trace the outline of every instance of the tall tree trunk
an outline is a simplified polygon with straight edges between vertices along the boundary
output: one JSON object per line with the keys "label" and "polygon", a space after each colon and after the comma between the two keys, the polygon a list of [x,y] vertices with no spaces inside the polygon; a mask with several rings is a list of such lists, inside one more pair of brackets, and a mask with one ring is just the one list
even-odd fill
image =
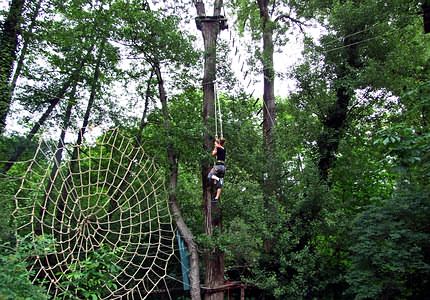
{"label": "tall tree trunk", "polygon": [[273,155],[272,151],[273,141],[273,128],[275,124],[276,111],[275,108],[275,97],[274,92],[275,76],[273,58],[274,54],[273,33],[273,22],[271,21],[269,13],[268,0],[258,0],[260,15],[261,27],[263,35],[263,55],[262,59],[264,80],[264,89],[263,98],[264,102],[263,113],[263,127],[264,143],[266,151],[266,154],[270,155],[268,159]]}
{"label": "tall tree trunk", "polygon": [[10,169],[23,153],[27,148],[34,136],[36,135],[40,128],[43,125],[59,102],[63,99],[66,94],[68,89],[72,86],[73,90],[73,87],[78,84],[78,79],[82,70],[92,51],[94,47],[90,47],[86,55],[82,60],[77,68],[70,76],[65,82],[59,91],[58,91],[56,96],[49,101],[49,106],[35,124],[27,136],[24,142],[18,146],[15,152],[9,159],[7,163],[3,167],[0,172],[5,174]]}
{"label": "tall tree trunk", "polygon": [[189,273],[191,287],[190,288],[191,300],[201,300],[200,289],[199,258],[196,245],[194,241],[194,238],[190,230],[183,220],[177,200],[176,193],[178,174],[178,155],[170,139],[170,130],[171,126],[169,116],[167,101],[167,97],[164,86],[161,70],[158,62],[154,62],[154,68],[158,84],[159,95],[162,106],[162,110],[164,121],[164,126],[168,136],[167,154],[170,168],[169,185],[169,205],[173,214],[175,221],[182,236],[183,237],[190,255],[190,275]]}
{"label": "tall tree trunk", "polygon": [[0,38],[0,135],[4,132],[6,125],[6,118],[11,105],[10,98],[10,81],[13,70],[13,68],[16,58],[16,54],[18,46],[18,37],[20,29],[20,24],[22,17],[22,13],[25,0],[12,0],[8,15],[3,25],[3,26]]}
{"label": "tall tree trunk", "polygon": [[[276,160],[274,158],[274,129],[276,117],[274,89],[275,79],[273,60],[274,51],[273,36],[273,24],[269,12],[269,0],[257,0],[260,14],[261,29],[263,34],[263,54],[262,59],[264,80],[263,103],[263,130],[265,161],[263,180],[264,205],[268,213],[268,218],[269,226],[276,221],[270,216],[277,216],[274,212],[274,205],[271,201],[271,197],[276,189],[275,182],[276,175],[274,173]],[[270,252],[273,243],[268,239],[264,242],[266,252]]]}
{"label": "tall tree trunk", "polygon": [[36,20],[39,14],[40,10],[43,0],[39,0],[36,4],[35,10],[34,11],[31,17],[30,24],[28,31],[23,34],[23,42],[21,51],[17,62],[15,71],[10,85],[9,102],[11,102],[16,87],[16,83],[21,73],[22,68],[24,64],[24,60],[26,56],[29,44],[31,40],[31,37],[33,33],[33,31],[36,25]]}
{"label": "tall tree trunk", "polygon": [[339,82],[347,82],[340,85],[336,88],[336,101],[328,111],[326,118],[323,121],[324,128],[320,134],[317,142],[319,157],[318,165],[321,181],[329,184],[329,173],[335,162],[336,158],[336,154],[342,136],[342,132],[346,123],[347,118],[348,108],[354,94],[354,91],[345,84],[350,81],[352,73],[349,69],[358,69],[361,65],[358,53],[358,45],[356,44],[359,40],[355,37],[353,38],[346,38],[344,42],[346,54],[346,66],[344,65],[340,66],[337,72],[338,74]]}
{"label": "tall tree trunk", "polygon": [[[206,18],[205,6],[203,1],[195,1],[199,24],[197,24],[202,33],[204,44],[204,65],[203,88],[203,100],[202,115],[203,123],[206,129],[203,143],[205,151],[209,153],[213,144],[213,139],[210,134],[214,128],[209,122],[214,117],[214,101],[215,97],[214,92],[214,82],[216,79],[216,52],[217,38],[220,31],[220,22],[215,18],[220,16],[221,8],[224,1],[214,0],[214,14],[212,18]],[[211,196],[211,185],[207,178],[211,166],[209,160],[205,160],[201,162],[202,184],[205,218],[205,231],[207,235],[212,236],[214,226],[222,226],[221,221],[222,215],[220,211],[215,211],[218,207],[212,207]],[[224,284],[224,254],[218,249],[210,249],[206,255],[206,265],[205,284],[209,291]],[[223,290],[215,290],[213,293],[209,292],[205,294],[205,300],[221,300],[225,297]],[[212,212],[218,213],[218,221],[215,223],[212,217]]]}

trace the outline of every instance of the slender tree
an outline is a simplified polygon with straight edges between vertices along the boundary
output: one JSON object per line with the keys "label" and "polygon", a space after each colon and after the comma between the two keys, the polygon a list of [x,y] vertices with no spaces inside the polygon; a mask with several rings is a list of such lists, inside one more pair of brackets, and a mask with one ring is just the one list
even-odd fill
{"label": "slender tree", "polygon": [[18,39],[20,32],[20,28],[25,0],[12,0],[7,17],[3,24],[0,39],[0,134],[4,131],[6,124],[6,120],[11,103],[10,90],[10,82],[18,48]]}
{"label": "slender tree", "polygon": [[[71,121],[71,117],[73,108],[76,104],[76,99],[75,97],[77,88],[77,84],[73,86],[73,87],[68,100],[67,105],[62,122],[60,136],[57,143],[56,150],[54,156],[54,162],[51,169],[49,178],[47,186],[45,187],[45,191],[44,202],[41,206],[38,213],[38,218],[43,219],[46,212],[49,208],[51,194],[63,159],[63,154],[66,143],[65,141],[66,133],[69,128]],[[35,232],[36,235],[40,235],[44,233],[43,232],[42,224],[38,223]]]}
{"label": "slender tree", "polygon": [[[12,98],[16,87],[17,81],[22,71],[24,65],[24,61],[28,51],[37,22],[38,17],[42,6],[43,0],[38,0],[35,5],[34,9],[30,17],[30,23],[27,30],[23,34],[22,48],[21,48],[18,59],[16,64],[16,68],[11,82],[10,93],[9,97]],[[11,102],[13,99],[8,100]]]}

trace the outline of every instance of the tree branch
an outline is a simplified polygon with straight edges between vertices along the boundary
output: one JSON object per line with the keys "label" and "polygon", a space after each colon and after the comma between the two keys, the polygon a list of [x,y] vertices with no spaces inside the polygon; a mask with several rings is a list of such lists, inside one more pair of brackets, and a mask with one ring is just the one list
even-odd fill
{"label": "tree branch", "polygon": [[294,24],[292,25],[297,25],[302,33],[304,33],[303,25],[304,26],[308,27],[311,25],[304,22],[287,14],[283,14],[278,16],[277,16],[274,21],[274,22],[283,21],[288,21],[292,23]]}
{"label": "tree branch", "polygon": [[194,6],[195,4],[196,11],[198,16],[205,16],[206,14],[205,9],[205,5],[203,1],[201,0],[193,0]]}

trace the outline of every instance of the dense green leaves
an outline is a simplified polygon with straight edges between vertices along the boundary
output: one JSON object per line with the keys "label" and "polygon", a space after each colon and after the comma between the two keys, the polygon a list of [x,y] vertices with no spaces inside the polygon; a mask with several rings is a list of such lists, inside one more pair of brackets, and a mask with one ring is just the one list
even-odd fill
{"label": "dense green leaves", "polygon": [[350,249],[352,253],[351,260],[346,279],[350,284],[348,291],[358,299],[379,299],[387,297],[393,299],[422,299],[428,295],[428,283],[430,272],[430,263],[427,252],[430,248],[429,239],[428,218],[430,207],[428,190],[424,195],[422,189],[416,190],[412,187],[407,190],[401,190],[383,206],[371,206],[363,213],[358,216],[354,223],[352,234],[354,241]]}
{"label": "dense green leaves", "polygon": [[42,236],[34,240],[33,241],[28,235],[25,239],[20,239],[17,249],[14,248],[14,243],[2,241],[0,245],[0,298],[5,299],[20,299],[18,300],[31,299],[40,300],[49,299],[44,288],[32,284],[30,276],[35,275],[27,269],[27,260],[28,260],[37,255],[42,255],[49,252],[53,249],[54,241],[47,237]]}
{"label": "dense green leaves", "polygon": [[105,245],[101,245],[100,248],[93,252],[84,260],[79,263],[73,263],[69,266],[70,272],[65,275],[65,279],[62,283],[65,291],[59,296],[65,299],[74,299],[77,297],[87,299],[101,299],[108,294],[106,288],[113,289],[117,288],[117,286],[112,279],[115,275],[120,273],[121,269],[115,263],[117,256],[122,251],[120,247],[113,250],[109,247]]}

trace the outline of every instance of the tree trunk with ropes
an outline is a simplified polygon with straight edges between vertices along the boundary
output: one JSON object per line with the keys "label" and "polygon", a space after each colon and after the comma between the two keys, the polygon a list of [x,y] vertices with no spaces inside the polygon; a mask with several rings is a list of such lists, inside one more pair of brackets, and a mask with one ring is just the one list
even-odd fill
{"label": "tree trunk with ropes", "polygon": [[[213,16],[206,16],[205,5],[203,1],[194,1],[198,16],[196,19],[197,28],[202,32],[204,43],[204,65],[203,88],[203,100],[202,115],[203,123],[206,129],[204,136],[204,148],[207,153],[211,151],[213,144],[213,138],[210,133],[213,133],[214,128],[210,121],[214,117],[215,111],[215,93],[214,82],[216,79],[216,52],[217,38],[219,33],[223,28],[221,21],[221,9],[223,1],[219,0],[215,0]],[[205,285],[207,289],[205,295],[206,300],[213,300],[217,299],[222,300],[225,292],[213,289],[224,284],[224,254],[218,249],[210,249],[206,255],[206,262]],[[221,214],[216,207],[212,207],[211,198],[212,192],[211,183],[207,178],[211,165],[210,161],[206,160],[201,162],[202,183],[205,219],[205,233],[209,236],[211,236],[215,227],[221,227]],[[212,213],[216,213],[217,217],[212,219]]]}
{"label": "tree trunk with ropes", "polygon": [[[270,198],[275,189],[275,179],[273,162],[275,162],[274,157],[274,130],[276,113],[275,106],[274,83],[275,78],[273,62],[274,49],[273,38],[273,22],[270,17],[268,0],[257,0],[260,16],[261,28],[263,36],[263,55],[262,59],[264,80],[263,107],[263,129],[264,147],[266,162],[263,178],[263,182],[264,204],[270,215],[277,215],[271,213],[273,207],[270,203]],[[268,239],[265,243],[266,251],[269,251],[271,247],[271,243]]]}

